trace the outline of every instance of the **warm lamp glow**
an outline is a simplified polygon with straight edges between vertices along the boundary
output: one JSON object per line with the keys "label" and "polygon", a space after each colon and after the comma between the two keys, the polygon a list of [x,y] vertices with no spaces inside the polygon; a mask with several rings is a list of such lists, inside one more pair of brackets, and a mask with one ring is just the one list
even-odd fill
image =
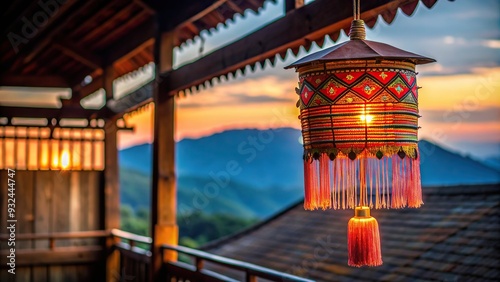
{"label": "warm lamp glow", "polygon": [[56,154],[53,158],[52,163],[52,167],[57,168],[59,165],[59,159],[57,155]]}
{"label": "warm lamp glow", "polygon": [[65,150],[65,151],[62,152],[61,157],[61,168],[63,169],[67,169],[69,166],[69,152]]}
{"label": "warm lamp glow", "polygon": [[374,117],[373,115],[368,114],[364,115],[366,114],[362,114],[361,116],[360,114],[360,120],[364,122],[366,121],[366,123],[371,123]]}

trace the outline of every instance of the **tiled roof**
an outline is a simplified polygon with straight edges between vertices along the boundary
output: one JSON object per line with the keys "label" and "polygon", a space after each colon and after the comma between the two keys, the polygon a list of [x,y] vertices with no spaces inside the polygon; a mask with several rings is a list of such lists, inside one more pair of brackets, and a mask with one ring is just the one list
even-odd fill
{"label": "tiled roof", "polygon": [[424,189],[424,205],[421,209],[377,210],[372,211],[372,215],[377,218],[380,227],[384,265],[373,268],[354,268],[347,266],[347,222],[353,214],[352,210],[331,211],[305,211],[300,203],[258,226],[205,247],[208,252],[241,260],[320,281],[498,281],[500,277],[500,184],[496,185],[443,187]]}

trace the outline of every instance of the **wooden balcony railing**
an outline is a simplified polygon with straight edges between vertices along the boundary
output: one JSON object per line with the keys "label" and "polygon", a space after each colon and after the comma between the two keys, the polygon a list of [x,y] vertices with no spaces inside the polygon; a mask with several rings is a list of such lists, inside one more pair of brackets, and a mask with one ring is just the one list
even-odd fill
{"label": "wooden balcony railing", "polygon": [[[119,252],[119,271],[111,276],[120,281],[151,281],[151,252],[149,251],[152,241],[150,237],[142,236],[116,229],[109,231],[104,230],[39,234],[20,234],[16,235],[16,241],[32,241],[33,248],[25,248],[16,250],[16,273],[23,273],[24,277],[35,277],[48,281],[58,280],[63,281],[104,281],[105,263],[110,252]],[[253,282],[260,278],[266,281],[274,281],[309,282],[310,280],[248,263],[181,246],[162,245],[162,253],[174,251],[192,258],[193,264],[176,261],[165,262],[162,267],[162,277],[171,282],[184,281],[205,281],[209,282],[230,281],[244,281]],[[73,280],[69,278],[75,275],[75,268],[83,276]],[[217,273],[222,271],[224,273],[231,273],[236,279]],[[5,241],[9,239],[7,235],[0,235],[0,241]],[[3,258],[7,255],[6,250],[1,250],[0,254]],[[215,267],[205,268],[205,262]],[[34,243],[46,239],[45,243]],[[46,277],[37,277],[41,273]],[[32,272],[36,266],[37,272]],[[0,267],[5,268],[6,264]]]}
{"label": "wooden balcony railing", "polygon": [[[69,232],[47,233],[19,233],[15,238],[15,269],[16,281],[104,281],[104,277],[95,274],[105,272],[105,266],[106,250],[104,242],[110,235],[109,231],[99,230],[94,231]],[[0,239],[3,248],[0,252],[0,281],[11,281],[12,277],[7,272],[6,268],[11,268],[8,264],[3,262],[11,250],[7,247],[8,236],[1,234]]]}
{"label": "wooden balcony railing", "polygon": [[244,281],[251,282],[255,282],[259,277],[271,281],[309,282],[312,282],[312,280],[307,279],[274,270],[238,260],[227,258],[201,251],[180,246],[162,245],[162,251],[169,250],[184,254],[194,258],[194,265],[181,262],[166,262],[164,266],[164,271],[168,281],[211,281],[215,282],[224,281],[241,281],[230,278],[204,268],[204,261],[213,263],[233,271],[238,270],[244,277]]}
{"label": "wooden balcony railing", "polygon": [[[15,237],[16,242],[23,241],[32,241],[34,246],[39,246],[36,248],[18,248],[16,251],[16,265],[20,267],[25,266],[50,265],[64,264],[70,261],[76,263],[84,263],[96,261],[103,256],[104,249],[103,244],[96,240],[91,240],[109,237],[109,232],[102,230],[94,231],[67,232],[49,233],[33,233],[19,234]],[[74,241],[71,245],[66,242],[65,246],[59,246],[58,241]],[[45,239],[49,243],[43,244],[48,247],[43,247],[37,242]],[[7,241],[9,236],[1,234],[0,241]],[[2,251],[2,258],[5,251]]]}
{"label": "wooden balcony railing", "polygon": [[[116,240],[113,248],[120,253],[120,271],[119,275],[121,280],[130,281],[149,281],[151,272],[151,252],[149,251],[152,240],[150,237],[142,236],[116,229],[111,230],[112,237]],[[146,248],[137,247],[138,244]],[[115,239],[121,239],[119,241]]]}

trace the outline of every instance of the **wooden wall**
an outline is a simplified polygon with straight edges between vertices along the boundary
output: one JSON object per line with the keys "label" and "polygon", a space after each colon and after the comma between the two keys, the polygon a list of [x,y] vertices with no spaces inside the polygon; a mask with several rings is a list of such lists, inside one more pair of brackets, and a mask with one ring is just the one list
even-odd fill
{"label": "wooden wall", "polygon": [[[80,231],[97,230],[102,229],[102,220],[101,215],[102,205],[101,201],[102,195],[101,180],[102,172],[98,171],[23,171],[17,170],[14,177],[15,183],[16,213],[17,225],[16,231],[17,235],[24,233],[42,233]],[[102,263],[91,265],[73,265],[69,262],[64,265],[37,266],[16,268],[15,280],[7,272],[5,268],[5,257],[0,258],[2,263],[0,277],[0,281],[98,281],[94,279],[89,279],[88,275],[99,277],[97,273],[105,271],[103,270],[96,272]],[[7,188],[8,178],[6,170],[0,170],[0,229],[2,234],[6,234],[7,216]],[[101,245],[103,240],[89,239],[67,239],[65,240],[56,240],[56,247]],[[27,249],[49,249],[49,240],[16,241],[16,251]],[[7,248],[6,242],[1,242],[2,251]]]}

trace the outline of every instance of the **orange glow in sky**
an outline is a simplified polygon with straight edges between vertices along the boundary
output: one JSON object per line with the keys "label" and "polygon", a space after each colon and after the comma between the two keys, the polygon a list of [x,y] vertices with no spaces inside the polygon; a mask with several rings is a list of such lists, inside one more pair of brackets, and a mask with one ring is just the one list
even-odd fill
{"label": "orange glow in sky", "polygon": [[[437,63],[417,66],[419,92],[420,127],[419,139],[427,139],[466,153],[474,154],[483,149],[483,156],[500,155],[500,80],[498,22],[500,15],[497,9],[470,1],[438,1],[431,10],[419,5],[411,17],[404,16],[400,11],[391,26],[379,20],[374,28],[367,30],[367,39],[386,43],[413,52],[436,59]],[[299,111],[295,106],[298,97],[294,90],[297,85],[297,74],[292,70],[283,70],[284,66],[307,54],[301,47],[298,57],[287,55],[283,62],[279,58],[272,68],[268,62],[263,70],[258,66],[256,72],[250,72],[248,66],[246,75],[216,83],[210,88],[176,99],[176,123],[175,138],[179,141],[184,138],[198,138],[231,129],[248,128],[263,129],[281,127],[301,128],[298,118]],[[204,39],[204,44],[198,38],[184,47],[174,49],[174,69],[184,62],[192,61],[255,29],[258,24],[271,21],[279,17],[271,4],[267,16],[263,13],[252,20],[250,15],[227,28],[219,29]],[[150,143],[153,139],[152,118],[154,106],[126,115],[126,124],[135,128],[133,132],[119,132],[118,145],[120,149],[144,143]],[[59,97],[71,98],[71,93],[61,89],[22,89],[1,88],[0,93],[0,104],[15,104],[19,95],[31,104],[44,105],[48,103],[60,106]],[[83,162],[71,157],[71,166],[77,163],[86,166]],[[42,160],[42,165],[50,165],[52,157],[47,156],[47,160]],[[342,32],[336,44],[348,39]],[[323,48],[332,46],[332,42],[326,39]],[[313,43],[310,52],[315,52],[320,49]],[[124,89],[131,86],[124,84],[119,92],[126,93]],[[145,73],[152,75],[152,66]],[[60,166],[60,156],[55,162]],[[135,80],[135,86],[140,84]],[[76,152],[70,152],[73,157]]]}
{"label": "orange glow in sky", "polygon": [[[293,80],[279,80],[272,77],[265,76],[257,79],[239,79],[221,83],[201,92],[178,98],[177,107],[176,140],[188,137],[197,138],[229,129],[240,128],[256,128],[261,129],[281,127],[301,128],[298,118],[299,111],[295,106],[297,96],[294,91],[297,82]],[[419,76],[418,84],[423,88],[419,90],[420,126],[419,137],[432,140],[441,144],[456,141],[485,142],[500,142],[500,121],[496,120],[480,120],[481,115],[487,110],[496,112],[500,118],[500,82],[500,68],[479,69],[470,74],[439,76]],[[128,119],[128,124],[136,127],[133,134],[126,132],[120,133],[120,147],[122,148],[152,141],[152,111],[148,110],[137,114]],[[243,95],[257,97],[261,99],[250,99],[251,103],[237,102]]]}

